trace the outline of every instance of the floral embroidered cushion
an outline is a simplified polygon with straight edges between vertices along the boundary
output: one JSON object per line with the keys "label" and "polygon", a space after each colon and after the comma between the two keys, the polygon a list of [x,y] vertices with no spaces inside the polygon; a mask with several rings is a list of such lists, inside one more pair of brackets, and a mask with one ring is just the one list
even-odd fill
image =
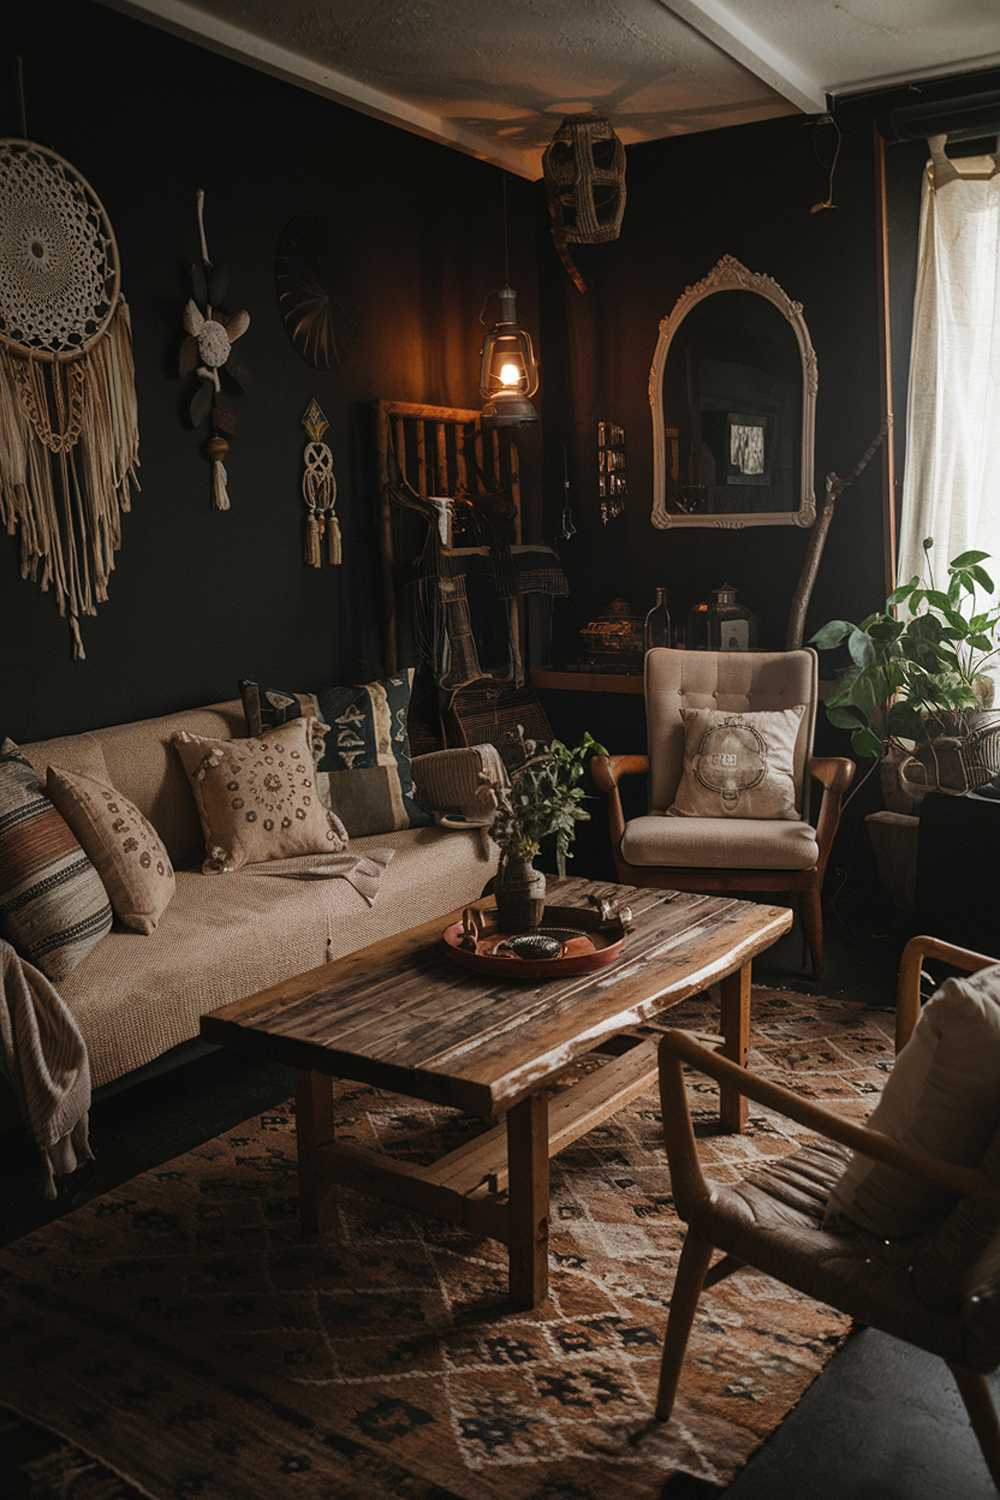
{"label": "floral embroidered cushion", "polygon": [[105,781],[83,774],[71,773],[49,765],[46,789],[96,868],[106,888],[116,916],[127,928],[147,935],[154,931],[176,888],[172,863],[155,829],[133,803]]}
{"label": "floral embroidered cushion", "polygon": [[112,928],[113,913],[103,881],[67,822],[43,790],[31,764],[9,738],[0,743],[0,934],[54,983],[66,976]]}
{"label": "floral embroidered cushion", "polygon": [[313,721],[302,717],[282,727],[245,740],[216,740],[179,732],[172,739],[191,784],[205,836],[206,857],[202,867],[206,873],[229,872],[248,864],[288,858],[301,854],[343,851],[349,838],[342,822],[324,803],[317,790],[312,739]]}
{"label": "floral embroidered cushion", "polygon": [[407,668],[385,679],[360,685],[326,687],[313,694],[266,687],[248,679],[239,683],[249,734],[258,735],[303,716],[321,721],[314,743],[319,796],[339,815],[352,838],[386,833],[429,824],[432,817],[417,802],[407,721],[415,669]]}
{"label": "floral embroidered cushion", "polygon": [[682,777],[668,814],[674,816],[799,820],[793,756],[805,706],[797,705],[784,710],[735,712],[713,709],[681,709],[686,736]]}

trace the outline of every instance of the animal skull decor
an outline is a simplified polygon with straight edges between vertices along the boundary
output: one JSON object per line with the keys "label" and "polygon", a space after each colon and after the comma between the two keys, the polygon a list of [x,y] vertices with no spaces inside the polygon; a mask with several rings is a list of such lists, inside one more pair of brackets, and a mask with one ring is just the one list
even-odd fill
{"label": "animal skull decor", "polygon": [[626,162],[624,146],[606,117],[564,117],[544,153],[543,166],[554,243],[566,269],[579,291],[586,292],[586,283],[567,250],[567,244],[603,244],[619,238],[626,201]]}
{"label": "animal skull decor", "polygon": [[[250,327],[250,314],[243,309],[225,315],[219,305],[227,294],[228,276],[225,266],[209,259],[204,228],[204,191],[197,191],[197,213],[202,259],[191,266],[193,295],[185,305],[183,316],[184,339],[181,346],[179,364],[181,377],[195,375],[195,384],[187,407],[191,425],[197,427],[208,417],[211,431],[205,446],[205,454],[212,466],[212,496],[215,509],[228,510],[230,506],[224,462],[236,425],[236,401],[246,386],[246,373],[233,357],[232,346]],[[226,374],[225,388],[220,376]]]}

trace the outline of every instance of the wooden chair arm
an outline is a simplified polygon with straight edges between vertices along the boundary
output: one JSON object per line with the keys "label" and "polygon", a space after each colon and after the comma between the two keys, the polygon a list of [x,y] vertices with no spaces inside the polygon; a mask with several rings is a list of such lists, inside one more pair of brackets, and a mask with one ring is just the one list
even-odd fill
{"label": "wooden chair arm", "polygon": [[855,772],[855,763],[847,757],[811,757],[808,763],[808,770],[811,776],[823,786],[823,792],[816,830],[819,853],[818,863],[819,881],[823,880],[826,866],[840,821],[843,799],[853,779]]}
{"label": "wooden chair arm", "polygon": [[649,759],[647,755],[631,755],[593,756],[590,762],[590,769],[595,783],[599,790],[607,794],[612,793],[617,787],[621,779],[626,776],[647,773],[649,769]]}
{"label": "wooden chair arm", "polygon": [[997,1195],[1000,1189],[978,1170],[943,1161],[871,1128],[848,1121],[780,1086],[763,1079],[708,1048],[682,1029],[671,1029],[664,1034],[659,1047],[661,1099],[668,1156],[679,1205],[708,1193],[697,1158],[681,1067],[685,1062],[723,1083],[733,1086],[748,1098],[791,1119],[810,1130],[870,1158],[917,1177],[938,1189],[962,1196],[981,1194]]}
{"label": "wooden chair arm", "polygon": [[625,829],[625,821],[619,790],[619,780],[625,776],[647,773],[649,768],[649,760],[647,755],[617,755],[613,756],[593,756],[590,762],[590,771],[597,789],[608,796],[608,826],[613,858],[617,864]]}
{"label": "wooden chair arm", "polygon": [[842,795],[849,789],[855,773],[855,763],[848,757],[811,757],[808,763],[808,771],[826,789]]}
{"label": "wooden chair arm", "polygon": [[975,972],[997,963],[998,959],[948,943],[927,935],[916,935],[906,944],[900,963],[897,982],[895,1041],[897,1056],[909,1039],[918,1019],[920,1008],[920,981],[924,960],[933,958],[966,972]]}

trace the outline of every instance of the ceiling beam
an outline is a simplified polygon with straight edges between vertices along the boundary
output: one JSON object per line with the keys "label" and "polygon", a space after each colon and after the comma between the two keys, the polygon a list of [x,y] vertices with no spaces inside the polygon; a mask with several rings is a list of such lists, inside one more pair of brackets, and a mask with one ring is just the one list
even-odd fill
{"label": "ceiling beam", "polygon": [[464,128],[443,117],[286,47],[230,23],[189,0],[101,0],[108,7],[348,107],[489,163],[532,181],[540,176],[538,153],[494,142]]}
{"label": "ceiling beam", "polygon": [[664,8],[688,24],[717,47],[807,114],[825,113],[827,109],[826,93],[820,83],[743,20],[734,9],[718,0],[658,0]]}

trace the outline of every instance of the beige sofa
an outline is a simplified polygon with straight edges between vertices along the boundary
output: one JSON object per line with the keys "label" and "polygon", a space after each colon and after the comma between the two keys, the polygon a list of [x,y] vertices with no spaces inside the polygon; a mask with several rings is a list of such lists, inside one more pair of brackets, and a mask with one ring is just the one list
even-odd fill
{"label": "beige sofa", "polygon": [[[49,764],[105,778],[135,803],[158,830],[177,868],[177,890],[154,933],[148,936],[115,929],[59,986],[75,1014],[89,1049],[93,1084],[100,1087],[198,1035],[200,1016],[214,1008],[478,898],[496,867],[477,833],[421,828],[353,841],[352,851],[387,846],[395,851],[372,909],[345,880],[306,881],[271,878],[248,869],[230,875],[201,874],[202,838],[197,812],[182,767],[169,739],[179,730],[221,739],[240,738],[246,733],[239,701],[21,746],[43,781]],[[434,756],[415,760],[418,785],[422,766],[428,780]]]}

